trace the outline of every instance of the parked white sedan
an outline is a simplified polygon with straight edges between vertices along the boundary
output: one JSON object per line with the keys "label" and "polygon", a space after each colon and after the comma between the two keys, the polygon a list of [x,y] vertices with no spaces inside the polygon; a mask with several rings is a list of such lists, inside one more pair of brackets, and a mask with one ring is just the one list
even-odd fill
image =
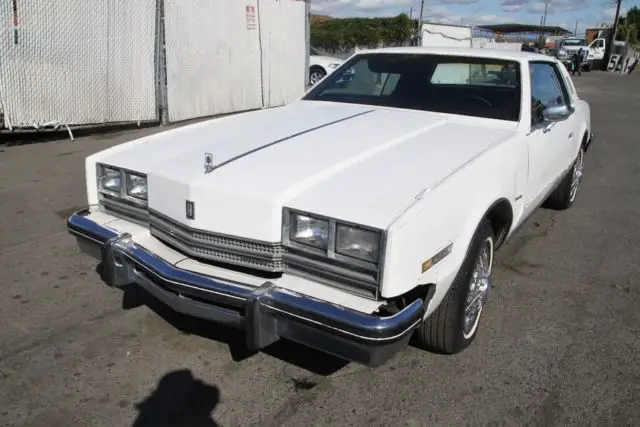
{"label": "parked white sedan", "polygon": [[[177,311],[235,327],[244,333],[249,347],[257,350],[284,337],[355,362],[374,366],[385,362],[415,335],[421,348],[450,354],[462,351],[473,341],[489,294],[494,253],[544,201],[555,208],[569,208],[575,201],[583,171],[583,156],[593,138],[589,105],[579,97],[565,68],[554,58],[533,53],[469,49],[412,47],[374,50],[356,54],[297,101],[285,107],[224,117],[174,129],[115,146],[86,158],[87,208],[68,218],[68,228],[83,249],[103,262],[103,280],[116,287],[136,283]],[[342,73],[357,69],[353,80],[344,85]]]}

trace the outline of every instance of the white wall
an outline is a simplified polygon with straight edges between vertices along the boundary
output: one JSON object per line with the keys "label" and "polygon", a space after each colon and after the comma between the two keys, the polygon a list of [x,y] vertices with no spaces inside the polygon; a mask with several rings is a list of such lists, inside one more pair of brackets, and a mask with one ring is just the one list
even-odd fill
{"label": "white wall", "polygon": [[18,40],[14,39],[12,1],[0,1],[0,95],[5,115],[5,127],[38,126],[51,122],[73,125],[123,121],[152,120],[157,119],[154,76],[154,53],[156,0],[109,0],[21,0],[17,2]]}
{"label": "white wall", "polygon": [[[242,2],[235,0],[171,0],[165,2],[165,18],[168,116],[170,121],[176,121],[262,107],[259,33],[257,19],[257,0]],[[255,21],[247,23],[247,7],[254,7]]]}
{"label": "white wall", "polygon": [[439,47],[466,47],[483,48],[500,49],[516,51],[521,51],[521,43],[497,43],[492,37],[472,37],[472,27],[438,24],[423,24],[422,41],[422,46]]}
{"label": "white wall", "polygon": [[422,46],[439,47],[469,47],[471,38],[471,28],[469,27],[443,25],[439,24],[423,24],[422,35]]}
{"label": "white wall", "polygon": [[235,0],[173,0],[165,2],[165,16],[168,110],[169,121],[175,121],[253,109],[283,105],[304,94],[305,84],[306,43],[305,32],[306,19],[304,2],[287,0],[248,0],[242,3]]}
{"label": "white wall", "polygon": [[307,52],[305,30],[306,23],[305,10],[305,2],[288,0],[259,0],[260,31],[262,46],[264,107],[279,106],[290,102],[299,97],[304,93],[306,86],[306,64]]}

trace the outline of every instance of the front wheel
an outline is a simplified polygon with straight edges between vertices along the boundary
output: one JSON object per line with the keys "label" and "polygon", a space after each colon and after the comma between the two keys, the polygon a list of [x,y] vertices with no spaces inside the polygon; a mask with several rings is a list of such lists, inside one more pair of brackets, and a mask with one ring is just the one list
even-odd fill
{"label": "front wheel", "polygon": [[326,74],[326,72],[322,69],[318,67],[312,67],[310,70],[309,79],[309,83],[312,87],[314,85],[321,80],[323,79]]}
{"label": "front wheel", "polygon": [[488,220],[484,219],[479,226],[473,238],[466,257],[451,286],[438,307],[423,323],[416,331],[417,346],[423,349],[439,353],[452,354],[461,352],[471,344],[477,334],[481,315],[488,298],[491,285],[491,273],[494,249],[494,242],[493,231]]}

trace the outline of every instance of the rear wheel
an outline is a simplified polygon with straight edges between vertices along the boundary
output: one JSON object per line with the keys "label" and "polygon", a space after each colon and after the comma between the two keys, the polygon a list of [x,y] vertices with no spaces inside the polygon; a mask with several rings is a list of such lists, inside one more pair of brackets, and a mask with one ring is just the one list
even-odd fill
{"label": "rear wheel", "polygon": [[418,347],[427,350],[447,354],[453,354],[461,352],[471,344],[477,334],[481,315],[488,298],[491,285],[491,273],[494,249],[494,242],[493,231],[488,220],[484,219],[479,226],[473,239],[466,257],[451,286],[438,307],[423,323],[416,332],[416,339]]}
{"label": "rear wheel", "polygon": [[572,206],[577,197],[583,175],[584,149],[581,148],[576,158],[570,171],[566,175],[557,187],[549,197],[545,203],[545,206],[553,209],[562,210],[567,209]]}

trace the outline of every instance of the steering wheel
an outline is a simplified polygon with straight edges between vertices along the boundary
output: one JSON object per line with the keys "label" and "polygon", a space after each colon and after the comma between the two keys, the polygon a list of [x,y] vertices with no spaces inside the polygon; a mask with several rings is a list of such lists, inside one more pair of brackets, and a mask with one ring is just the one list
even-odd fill
{"label": "steering wheel", "polygon": [[482,97],[475,95],[470,95],[466,94],[468,95],[463,95],[463,98],[472,99],[478,100],[489,107],[493,107],[491,103],[489,101]]}

